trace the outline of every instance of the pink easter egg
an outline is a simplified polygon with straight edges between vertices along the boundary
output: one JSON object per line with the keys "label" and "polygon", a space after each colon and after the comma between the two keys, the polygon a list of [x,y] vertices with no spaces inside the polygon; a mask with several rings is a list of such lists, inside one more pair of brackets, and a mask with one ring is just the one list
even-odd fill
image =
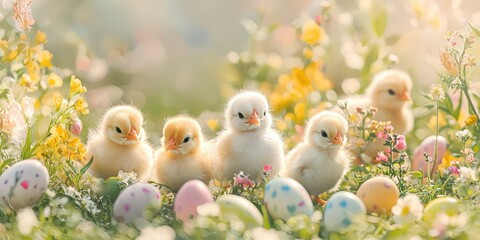
{"label": "pink easter egg", "polygon": [[143,213],[150,207],[159,208],[161,205],[161,195],[158,189],[154,186],[150,184],[146,183],[136,183],[131,185],[121,192],[114,204],[113,209],[114,216],[117,221],[123,223],[132,223],[135,219],[143,217]]}
{"label": "pink easter egg", "polygon": [[[433,160],[435,149],[435,139],[436,139],[435,135],[432,135],[423,140],[421,144],[415,149],[412,160],[412,170],[416,171],[420,170],[423,171],[426,176],[427,170],[428,165],[424,157],[425,153],[429,155]],[[436,171],[438,167],[442,162],[442,160],[447,150],[447,140],[442,136],[438,136],[437,157],[434,171]],[[433,161],[430,165],[430,171],[433,166]]]}
{"label": "pink easter egg", "polygon": [[197,207],[206,203],[214,201],[213,197],[208,187],[204,183],[199,180],[194,179],[187,182],[180,188],[175,198],[174,203],[174,209],[177,219],[185,221],[194,217],[198,215]]}

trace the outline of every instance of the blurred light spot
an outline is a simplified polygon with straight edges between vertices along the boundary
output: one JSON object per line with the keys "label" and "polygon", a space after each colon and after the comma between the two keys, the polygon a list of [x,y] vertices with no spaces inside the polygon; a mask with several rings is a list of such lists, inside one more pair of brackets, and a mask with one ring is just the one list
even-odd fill
{"label": "blurred light spot", "polygon": [[312,92],[309,95],[310,101],[315,104],[315,103],[319,103],[321,100],[321,96],[320,92],[316,91]]}
{"label": "blurred light spot", "polygon": [[282,57],[278,56],[280,55],[274,54],[272,55],[270,55],[267,61],[270,66],[274,68],[278,68],[282,67],[283,61]]}
{"label": "blurred light spot", "polygon": [[348,78],[344,80],[343,79],[341,86],[344,93],[348,95],[351,94],[356,93],[360,88],[360,82],[355,78]]}
{"label": "blurred light spot", "polygon": [[337,93],[333,90],[329,90],[327,91],[326,92],[326,96],[328,100],[328,101],[332,102],[337,100]]}
{"label": "blurred light spot", "polygon": [[238,53],[236,52],[229,52],[227,56],[228,59],[230,63],[235,64],[237,64],[239,61],[240,57]]}
{"label": "blurred light spot", "polygon": [[255,56],[255,61],[258,65],[262,65],[266,63],[267,59],[267,58],[266,54],[260,53]]}
{"label": "blurred light spot", "polygon": [[122,97],[124,92],[123,91],[120,87],[112,85],[104,87],[94,89],[90,89],[87,93],[88,104],[95,108],[108,108],[112,103],[116,103],[120,101]]}
{"label": "blurred light spot", "polygon": [[361,69],[363,66],[364,62],[362,57],[355,53],[350,53],[345,55],[345,62],[348,67],[352,69]]}
{"label": "blurred light spot", "polygon": [[338,20],[340,24],[345,25],[347,26],[352,24],[353,20],[352,14],[347,12],[343,13],[342,13],[338,16]]}

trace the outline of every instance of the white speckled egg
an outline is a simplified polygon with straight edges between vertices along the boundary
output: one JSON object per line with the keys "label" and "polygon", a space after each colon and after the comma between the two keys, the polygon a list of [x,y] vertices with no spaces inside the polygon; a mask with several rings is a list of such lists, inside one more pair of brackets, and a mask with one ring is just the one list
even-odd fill
{"label": "white speckled egg", "polygon": [[[428,165],[424,157],[424,153],[426,153],[432,158],[434,157],[435,147],[435,135],[427,137],[421,143],[415,150],[412,159],[412,169],[416,171],[421,170],[423,171],[425,176],[427,175],[427,167]],[[442,160],[447,150],[447,141],[443,136],[438,136],[438,145],[436,162],[434,172],[437,168],[442,162]],[[430,170],[433,166],[433,163],[430,164]]]}
{"label": "white speckled egg", "polygon": [[0,202],[6,206],[11,206],[14,210],[35,204],[48,187],[49,177],[48,171],[42,163],[36,160],[22,160],[9,167],[0,177]]}
{"label": "white speckled egg", "polygon": [[247,228],[261,227],[263,224],[263,220],[262,215],[255,205],[246,199],[240,196],[228,194],[220,196],[215,202],[220,206],[220,212],[226,216],[232,215],[240,220],[246,224]]}
{"label": "white speckled egg", "polygon": [[183,185],[179,190],[175,198],[174,203],[174,209],[176,216],[176,218],[185,221],[198,215],[197,207],[206,203],[214,201],[213,197],[209,189],[202,181],[198,180],[190,180]]}
{"label": "white speckled egg", "polygon": [[330,197],[325,208],[325,226],[328,231],[336,231],[348,227],[352,223],[353,219],[356,215],[366,215],[366,209],[362,201],[354,194],[349,192],[342,191],[334,194]]}
{"label": "white speckled egg", "polygon": [[114,204],[113,212],[115,218],[118,222],[127,223],[131,222],[137,218],[142,217],[143,213],[149,206],[158,207],[161,205],[161,195],[158,189],[154,186],[150,184],[146,183],[137,183],[128,187],[120,193]]}
{"label": "white speckled egg", "polygon": [[380,214],[390,214],[392,207],[396,204],[400,194],[397,186],[394,181],[387,177],[381,176],[376,176],[366,181],[361,185],[357,191],[356,195],[362,200],[368,211],[373,212]]}
{"label": "white speckled egg", "polygon": [[264,202],[271,216],[275,218],[280,218],[287,220],[295,215],[302,214],[310,215],[313,213],[314,209],[309,195],[303,186],[296,181],[290,178],[278,178],[271,181],[266,185],[264,198]]}

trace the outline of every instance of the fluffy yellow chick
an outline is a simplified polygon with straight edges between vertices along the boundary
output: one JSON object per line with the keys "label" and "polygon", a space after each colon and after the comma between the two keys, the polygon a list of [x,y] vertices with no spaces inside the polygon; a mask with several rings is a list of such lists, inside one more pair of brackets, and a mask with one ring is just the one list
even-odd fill
{"label": "fluffy yellow chick", "polygon": [[272,118],[269,111],[269,106],[265,97],[261,93],[250,91],[242,91],[234,96],[228,103],[224,114],[225,120],[224,129],[217,138],[214,151],[214,178],[221,180],[231,180],[235,173],[242,171],[254,181],[259,181],[263,175],[263,167],[266,165],[272,166],[271,176],[276,176],[282,168],[284,164],[284,157],[283,142],[279,134],[271,128]]}
{"label": "fluffy yellow chick", "polygon": [[346,136],[348,129],[348,122],[341,114],[331,111],[324,111],[313,116],[308,122],[303,141],[299,144],[287,154],[287,164],[283,175],[294,179],[301,183],[311,195],[315,196],[328,191],[337,189],[346,172],[349,168],[352,157],[344,147],[347,141]]}
{"label": "fluffy yellow chick", "polygon": [[[411,100],[410,93],[412,89],[412,81],[409,75],[405,72],[398,70],[391,69],[389,70],[384,70],[376,75],[369,86],[366,90],[365,94],[361,96],[357,96],[347,99],[349,112],[353,114],[358,106],[367,107],[372,106],[377,108],[377,112],[374,117],[375,120],[382,121],[390,121],[396,133],[403,134],[407,134],[413,128],[414,118],[410,106]],[[374,158],[378,152],[384,150],[383,142],[374,142],[366,149],[365,153],[371,158]]]}
{"label": "fluffy yellow chick", "polygon": [[197,179],[207,183],[211,179],[210,166],[211,164],[203,148],[204,138],[201,131],[201,127],[195,119],[184,116],[178,116],[167,120],[163,129],[162,148],[157,151],[153,178],[163,184],[177,191],[185,182],[193,179]]}
{"label": "fluffy yellow chick", "polygon": [[103,117],[98,128],[89,134],[87,146],[87,159],[94,158],[93,162],[88,171],[94,176],[106,179],[110,177],[117,176],[119,171],[130,172],[135,172],[139,180],[146,180],[149,176],[153,161],[153,150],[146,140],[146,134],[143,128],[143,117],[141,112],[134,107],[126,105],[121,105],[110,108]]}

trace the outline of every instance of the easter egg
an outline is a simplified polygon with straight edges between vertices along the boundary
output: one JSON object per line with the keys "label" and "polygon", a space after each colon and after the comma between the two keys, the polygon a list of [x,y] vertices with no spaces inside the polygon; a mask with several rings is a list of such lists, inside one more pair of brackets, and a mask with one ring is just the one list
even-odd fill
{"label": "easter egg", "polygon": [[117,221],[124,223],[129,223],[137,218],[142,217],[143,213],[149,206],[158,207],[161,205],[161,195],[158,189],[154,186],[150,184],[146,183],[137,183],[128,187],[120,193],[114,204],[113,211],[114,216]]}
{"label": "easter egg", "polygon": [[438,213],[444,213],[450,216],[456,215],[459,214],[458,203],[456,199],[451,197],[442,197],[434,200],[428,203],[424,210],[423,216],[423,220],[428,223],[432,223],[436,218]]}
{"label": "easter egg", "polygon": [[4,172],[0,177],[0,201],[3,205],[12,207],[14,210],[35,204],[48,187],[49,177],[48,171],[42,163],[36,160],[23,160],[14,164],[4,171]]}
{"label": "easter egg", "polygon": [[302,185],[293,179],[289,178],[278,178],[271,181],[266,185],[264,197],[264,202],[271,216],[275,218],[280,218],[287,220],[290,218],[299,214],[311,215],[314,210],[312,202],[308,193]]}
{"label": "easter egg", "polygon": [[341,191],[334,194],[330,197],[326,205],[325,210],[325,226],[328,231],[336,231],[348,227],[352,223],[353,219],[356,215],[366,215],[366,209],[363,203],[355,194],[348,192]]}
{"label": "easter egg", "polygon": [[[428,154],[432,159],[434,158],[436,138],[435,135],[428,137],[422,141],[420,145],[415,149],[412,159],[412,170],[417,171],[421,170],[426,176],[427,173],[428,164],[425,160],[424,153]],[[437,168],[442,162],[442,160],[447,150],[447,141],[443,136],[438,136],[437,154],[435,167],[434,172]],[[430,171],[433,167],[433,161],[430,165]]]}
{"label": "easter egg", "polygon": [[210,202],[214,201],[213,197],[209,189],[202,181],[196,180],[190,180],[183,185],[179,190],[175,198],[174,203],[174,209],[176,216],[176,218],[185,221],[196,216],[197,216],[197,206]]}
{"label": "easter egg", "polygon": [[396,204],[399,197],[399,190],[396,184],[390,178],[381,176],[376,176],[366,181],[361,185],[357,191],[356,195],[361,199],[369,212],[374,212],[380,214],[389,214],[393,206]]}
{"label": "easter egg", "polygon": [[246,224],[247,228],[259,227],[263,225],[263,220],[262,215],[259,210],[255,206],[255,205],[246,199],[240,196],[228,194],[219,197],[216,201],[220,208],[221,213],[228,218],[229,217],[233,217],[237,218]]}

